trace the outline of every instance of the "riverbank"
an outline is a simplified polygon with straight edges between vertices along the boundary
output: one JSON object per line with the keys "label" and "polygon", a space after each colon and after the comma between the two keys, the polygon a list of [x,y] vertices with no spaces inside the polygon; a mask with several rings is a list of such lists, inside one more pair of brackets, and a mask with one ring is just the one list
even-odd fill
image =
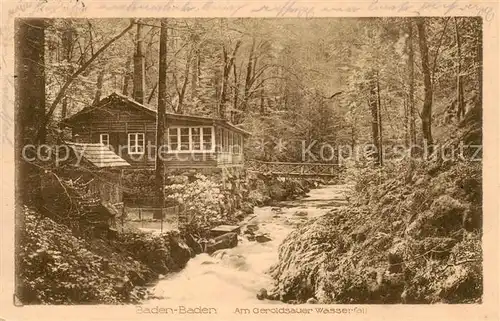
{"label": "riverbank", "polygon": [[481,238],[482,230],[481,163],[417,162],[413,167],[401,165],[397,168],[366,169],[359,173],[356,186],[348,206],[333,210],[315,220],[311,220],[288,235],[279,249],[279,261],[271,270],[274,282],[269,294],[271,298],[285,302],[303,303],[308,301],[326,304],[335,303],[345,304],[416,303],[480,303],[482,296],[482,261]]}

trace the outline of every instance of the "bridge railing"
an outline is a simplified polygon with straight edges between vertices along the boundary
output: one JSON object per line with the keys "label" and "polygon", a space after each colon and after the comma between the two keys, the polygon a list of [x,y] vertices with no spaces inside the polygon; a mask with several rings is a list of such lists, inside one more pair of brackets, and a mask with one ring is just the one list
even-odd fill
{"label": "bridge railing", "polygon": [[264,173],[269,173],[277,175],[304,176],[337,176],[339,171],[340,166],[338,164],[326,163],[305,163],[283,162],[267,162],[255,160],[250,160],[246,162],[247,170]]}

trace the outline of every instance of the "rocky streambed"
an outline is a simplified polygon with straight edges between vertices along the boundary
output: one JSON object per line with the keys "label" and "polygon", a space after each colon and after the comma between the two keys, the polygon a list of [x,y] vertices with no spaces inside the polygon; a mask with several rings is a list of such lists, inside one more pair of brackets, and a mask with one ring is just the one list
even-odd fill
{"label": "rocky streambed", "polygon": [[269,273],[270,268],[278,262],[278,249],[283,240],[297,227],[311,219],[321,216],[333,208],[345,205],[349,186],[343,185],[328,185],[310,191],[306,197],[291,201],[283,201],[273,207],[268,206],[255,208],[254,214],[246,218],[242,223],[237,246],[229,249],[218,250],[210,255],[205,253],[198,255],[189,261],[182,271],[170,275],[160,280],[152,290],[156,302],[172,300],[178,302],[208,302],[224,297],[225,302],[231,301],[238,302],[244,301],[249,302],[261,300],[271,303],[276,301],[268,300],[267,289],[273,288],[273,280]]}

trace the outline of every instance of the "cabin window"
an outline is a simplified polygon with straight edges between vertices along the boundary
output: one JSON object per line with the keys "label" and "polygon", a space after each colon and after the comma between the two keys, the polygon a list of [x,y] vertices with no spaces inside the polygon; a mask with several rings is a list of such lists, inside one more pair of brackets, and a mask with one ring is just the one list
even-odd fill
{"label": "cabin window", "polygon": [[218,128],[217,133],[218,133],[217,144],[217,152],[219,152],[223,151],[223,130],[222,128]]}
{"label": "cabin window", "polygon": [[106,145],[106,146],[109,145],[109,134],[105,133],[107,134],[100,134],[100,143]]}
{"label": "cabin window", "polygon": [[240,135],[235,133],[234,136],[234,142],[233,153],[238,154],[242,153],[241,152],[241,137]]}
{"label": "cabin window", "polygon": [[144,139],[144,133],[129,133],[128,136],[128,150],[129,154],[143,154],[144,152],[144,146],[145,142]]}
{"label": "cabin window", "polygon": [[203,127],[202,130],[202,142],[203,150],[212,150],[212,128],[210,127]]}
{"label": "cabin window", "polygon": [[176,127],[168,129],[168,143],[169,151],[212,151],[213,147],[213,135],[214,135],[212,127]]}
{"label": "cabin window", "polygon": [[192,150],[201,150],[201,128],[191,128],[191,132]]}
{"label": "cabin window", "polygon": [[169,128],[168,133],[168,146],[169,150],[178,150],[179,146],[178,128]]}
{"label": "cabin window", "polygon": [[190,128],[180,128],[180,150],[182,151],[186,151],[190,150]]}
{"label": "cabin window", "polygon": [[228,152],[229,151],[228,140],[228,134],[229,134],[227,130],[225,129],[223,129],[223,150],[224,152]]}

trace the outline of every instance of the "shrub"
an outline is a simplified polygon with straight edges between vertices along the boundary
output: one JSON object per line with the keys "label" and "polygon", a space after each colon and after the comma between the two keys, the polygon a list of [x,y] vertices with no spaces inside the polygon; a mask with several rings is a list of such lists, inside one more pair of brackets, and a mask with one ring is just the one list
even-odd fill
{"label": "shrub", "polygon": [[173,231],[160,234],[154,234],[138,232],[131,232],[120,234],[118,241],[120,247],[124,248],[133,258],[151,268],[154,272],[162,274],[177,271],[183,268],[191,256],[190,250],[182,240],[177,232]]}
{"label": "shrub", "polygon": [[181,205],[191,219],[189,223],[192,229],[199,231],[207,230],[214,226],[232,219],[229,212],[224,210],[224,206],[227,198],[222,192],[219,184],[209,179],[205,176],[200,174],[196,174],[195,179],[190,183],[166,185],[166,200],[170,202],[174,202]]}
{"label": "shrub", "polygon": [[91,252],[84,241],[73,236],[70,229],[47,218],[40,217],[32,210],[24,207],[25,223],[25,229],[21,241],[19,276],[23,285],[23,290],[20,296],[23,303],[50,304],[99,303],[115,303],[127,301],[127,291],[131,289],[126,271],[109,262],[102,257]]}

